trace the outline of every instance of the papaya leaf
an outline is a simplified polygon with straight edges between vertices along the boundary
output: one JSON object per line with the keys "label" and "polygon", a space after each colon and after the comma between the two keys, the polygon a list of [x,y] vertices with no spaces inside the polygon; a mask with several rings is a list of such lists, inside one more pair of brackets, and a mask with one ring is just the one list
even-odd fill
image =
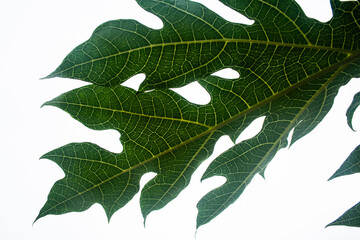
{"label": "papaya leaf", "polygon": [[347,122],[350,128],[354,131],[355,131],[353,127],[352,122],[353,116],[355,111],[360,104],[360,92],[356,94],[355,93],[353,100],[346,113],[347,118]]}
{"label": "papaya leaf", "polygon": [[352,174],[359,173],[360,173],[360,146],[357,146],[350,155],[341,166],[329,179],[330,180],[331,180],[338,177]]}
{"label": "papaya leaf", "polygon": [[[264,174],[266,167],[278,150],[288,145],[287,139],[290,131],[294,130],[291,144],[309,133],[324,117],[331,107],[338,90],[352,78],[360,76],[360,7],[359,2],[343,2],[332,0],[333,18],[325,24],[307,17],[294,0],[220,0],[226,5],[253,20],[252,26],[228,22],[202,5],[188,0],[137,0],[141,7],[159,17],[165,25],[161,30],[151,29],[133,20],[115,20],[103,24],[96,29],[90,39],[74,49],[48,78],[55,77],[79,79],[92,84],[65,93],[44,104],[58,107],[89,128],[99,130],[114,129],[120,132],[124,151],[118,154],[111,153],[91,143],[72,143],[49,152],[42,157],[57,163],[65,171],[65,177],[57,182],[51,190],[48,199],[36,219],[52,214],[61,214],[74,211],[84,211],[95,203],[101,203],[109,219],[138,192],[140,176],[148,172],[156,172],[156,176],[147,183],[141,191],[140,204],[144,218],[153,211],[163,207],[177,196],[189,183],[192,173],[212,152],[216,142],[222,135],[229,135],[234,142],[241,132],[256,118],[265,116],[264,124],[259,134],[252,138],[236,144],[213,161],[204,174],[203,179],[215,176],[223,176],[227,179],[224,184],[208,193],[198,202],[197,228],[210,221],[235,201],[257,173]],[[202,85],[211,96],[211,102],[205,105],[197,105],[189,102],[169,88],[184,86],[194,80]],[[130,77],[143,72],[146,76],[138,92],[120,85]],[[225,79],[211,74],[225,68],[231,68],[239,72],[238,79]]]}
{"label": "papaya leaf", "polygon": [[341,216],[333,222],[327,225],[327,226],[331,226],[342,225],[356,227],[360,227],[360,202],[356,204],[356,205],[349,209]]}
{"label": "papaya leaf", "polygon": [[[354,150],[350,155],[340,167],[330,178],[329,180],[342,176],[358,173],[360,173],[360,146],[357,146]],[[326,226],[342,225],[360,227],[360,202],[348,210],[341,216],[337,219],[331,223]]]}

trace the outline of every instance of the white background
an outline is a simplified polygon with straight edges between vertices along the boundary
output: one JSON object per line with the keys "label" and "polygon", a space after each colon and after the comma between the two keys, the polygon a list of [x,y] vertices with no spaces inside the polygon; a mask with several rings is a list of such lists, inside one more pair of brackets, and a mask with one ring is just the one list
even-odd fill
{"label": "white background", "polygon": [[[196,203],[207,192],[224,181],[220,178],[209,179],[201,183],[200,178],[210,160],[206,161],[196,172],[189,187],[181,193],[179,197],[161,210],[150,214],[144,227],[139,205],[139,193],[127,206],[115,213],[109,224],[101,206],[96,204],[85,212],[45,217],[32,224],[45,201],[54,182],[63,177],[63,172],[56,164],[47,160],[38,160],[41,155],[53,149],[71,142],[89,141],[115,152],[121,151],[118,132],[112,131],[94,131],[86,128],[61,110],[51,107],[39,108],[43,103],[70,89],[84,85],[79,81],[63,79],[38,80],[54,70],[74,47],[87,39],[98,25],[111,19],[134,18],[152,28],[161,28],[162,24],[160,20],[140,8],[134,0],[105,0],[99,1],[73,0],[51,1],[1,0],[0,5],[0,90],[1,110],[0,125],[1,129],[0,206],[0,239],[151,239],[202,239],[286,240],[336,239],[359,240],[360,229],[348,227],[324,227],[360,200],[360,174],[335,179],[330,182],[326,181],[360,142],[360,133],[351,131],[346,122],[345,114],[354,94],[360,90],[359,79],[353,79],[346,87],[342,87],[333,108],[322,123],[311,133],[296,143],[291,148],[280,151],[269,165],[266,174],[266,180],[257,175],[239,200],[212,221],[196,230]],[[326,22],[331,16],[329,0],[301,0],[302,4],[307,15]],[[239,22],[243,18],[214,0],[202,0],[212,9],[231,21]],[[232,145],[227,137],[223,137],[216,146],[215,156]],[[261,118],[254,125],[249,134],[255,134],[261,124]],[[360,115],[355,114],[354,127],[360,130]],[[202,103],[207,102],[205,98],[189,100]],[[153,175],[149,173],[142,180],[142,184]]]}

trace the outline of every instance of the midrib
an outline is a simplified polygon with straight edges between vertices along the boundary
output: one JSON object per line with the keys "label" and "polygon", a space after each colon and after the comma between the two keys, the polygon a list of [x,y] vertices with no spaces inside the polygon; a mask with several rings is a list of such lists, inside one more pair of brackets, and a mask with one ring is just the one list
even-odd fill
{"label": "midrib", "polygon": [[354,51],[346,49],[337,48],[324,46],[320,46],[311,44],[301,44],[287,43],[267,41],[263,40],[241,39],[233,39],[226,38],[222,39],[205,40],[183,41],[177,42],[161,43],[151,44],[144,46],[123,51],[120,51],[114,54],[108,55],[103,57],[97,58],[74,65],[59,72],[55,72],[46,78],[51,78],[52,76],[56,76],[76,67],[92,63],[97,61],[101,61],[110,58],[116,57],[120,55],[125,54],[131,53],[137,51],[159,47],[164,48],[162,47],[171,46],[186,45],[195,44],[218,43],[225,43],[223,44],[232,43],[244,43],[264,45],[270,45],[284,47],[306,49],[311,49],[329,51],[336,52],[340,52],[348,54],[348,55],[354,53]]}

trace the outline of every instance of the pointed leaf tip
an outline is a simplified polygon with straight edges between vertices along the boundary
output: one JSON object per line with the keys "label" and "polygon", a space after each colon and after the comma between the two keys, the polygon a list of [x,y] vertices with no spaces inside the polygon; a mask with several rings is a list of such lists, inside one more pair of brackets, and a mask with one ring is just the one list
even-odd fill
{"label": "pointed leaf tip", "polygon": [[[360,145],[359,144],[353,151],[350,155],[344,162],[341,166],[329,179],[330,180],[331,180],[337,177],[348,175],[356,173],[360,173]],[[341,216],[336,220],[326,226],[326,227],[330,226],[341,225],[349,226],[360,227],[360,202],[348,210]]]}
{"label": "pointed leaf tip", "polygon": [[329,179],[330,180],[331,180],[338,177],[352,174],[359,173],[360,173],[360,145],[356,147],[344,162],[340,167]]}
{"label": "pointed leaf tip", "polygon": [[342,215],[339,218],[332,222],[327,225],[326,226],[326,227],[333,226],[339,226],[339,225],[343,226],[356,227],[360,227],[360,202],[358,203],[349,209]]}
{"label": "pointed leaf tip", "polygon": [[51,101],[48,101],[44,103],[39,107],[42,108],[46,106],[51,106]]}

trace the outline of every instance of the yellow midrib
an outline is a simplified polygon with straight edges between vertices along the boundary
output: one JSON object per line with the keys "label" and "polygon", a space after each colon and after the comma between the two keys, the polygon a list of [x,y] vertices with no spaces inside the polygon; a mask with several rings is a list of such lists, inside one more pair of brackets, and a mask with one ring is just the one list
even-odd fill
{"label": "yellow midrib", "polygon": [[[56,71],[52,74],[50,74],[49,78],[53,76],[59,76],[63,73],[77,67],[98,61],[101,61],[106,59],[115,57],[120,55],[151,48],[161,47],[183,45],[197,44],[216,43],[224,43],[225,45],[228,43],[246,43],[253,44],[272,45],[276,46],[296,48],[307,49],[312,49],[328,51],[339,52],[349,54],[353,52],[352,50],[322,46],[315,45],[309,44],[300,44],[288,43],[265,41],[261,40],[243,39],[233,39],[225,38],[223,39],[202,40],[184,41],[179,42],[163,43],[151,44],[144,46],[124,51],[98,58],[83,62],[57,72]],[[219,55],[222,51],[219,51]]]}
{"label": "yellow midrib", "polygon": [[[141,117],[151,118],[165,120],[182,122],[197,125],[208,128],[208,129],[212,127],[212,126],[198,122],[193,121],[181,118],[174,118],[159,116],[155,115],[151,115],[140,113],[126,111],[122,109],[121,110],[105,107],[99,106],[89,105],[78,103],[68,103],[70,102],[55,100],[57,101],[51,101],[49,104],[55,103],[71,105],[80,107],[84,107],[101,110],[106,110],[106,111],[122,113]],[[88,125],[100,125],[98,124],[91,124],[85,123]],[[112,115],[109,119],[113,117]]]}

